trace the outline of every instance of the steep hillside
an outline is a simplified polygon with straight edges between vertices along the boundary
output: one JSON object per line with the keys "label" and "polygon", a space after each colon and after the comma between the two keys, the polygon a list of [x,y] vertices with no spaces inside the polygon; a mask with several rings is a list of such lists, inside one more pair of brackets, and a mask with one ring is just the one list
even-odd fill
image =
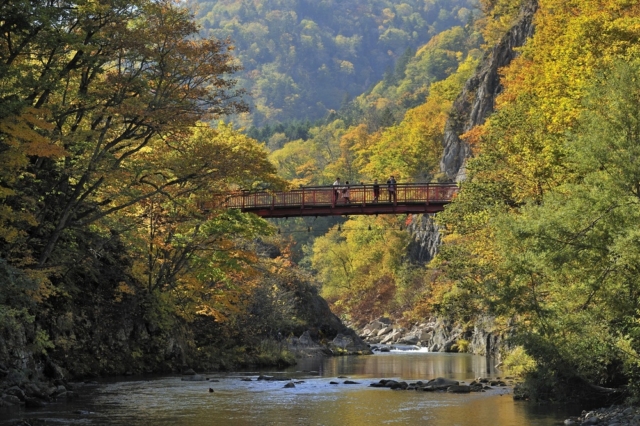
{"label": "steep hillside", "polygon": [[[439,275],[432,285],[432,297],[424,299],[426,309],[456,315],[464,321],[474,320],[479,312],[489,312],[500,317],[514,334],[512,341],[521,345],[504,363],[525,374],[531,398],[557,400],[589,397],[602,404],[606,397],[630,396],[630,402],[638,402],[638,333],[640,289],[640,244],[638,240],[640,171],[639,156],[640,136],[640,35],[638,2],[599,0],[568,2],[560,0],[523,1],[522,15],[533,15],[534,34],[519,50],[519,55],[500,71],[500,78],[491,77],[491,66],[485,69],[485,84],[480,79],[467,85],[469,97],[461,103],[459,130],[468,131],[463,137],[464,144],[452,140],[451,157],[443,163],[448,174],[454,177],[463,157],[473,152],[473,157],[467,161],[466,176],[460,195],[439,218],[446,231],[443,246],[434,265]],[[513,40],[528,32],[527,26],[516,26],[511,33]],[[494,106],[481,98],[491,99],[499,92]],[[488,107],[495,110],[487,118]]]}
{"label": "steep hillside", "polygon": [[279,0],[273,1],[239,0],[216,1],[189,0],[205,36],[214,36],[220,39],[231,38],[236,48],[236,54],[245,71],[239,76],[239,84],[250,91],[253,114],[244,121],[248,125],[309,118],[313,120],[325,116],[330,109],[338,109],[343,99],[361,94],[382,77],[386,71],[392,71],[396,62],[408,48],[416,49],[436,34],[455,25],[464,24],[477,15],[476,0],[377,0],[373,1],[357,0]]}

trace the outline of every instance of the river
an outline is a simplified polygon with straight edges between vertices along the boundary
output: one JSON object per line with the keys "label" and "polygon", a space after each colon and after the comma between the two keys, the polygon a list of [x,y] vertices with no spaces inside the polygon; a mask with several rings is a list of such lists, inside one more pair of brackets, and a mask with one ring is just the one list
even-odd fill
{"label": "river", "polygon": [[[294,367],[284,370],[253,371],[205,375],[211,381],[201,382],[182,381],[180,376],[170,376],[107,381],[82,386],[77,390],[81,397],[75,401],[49,404],[45,409],[0,411],[0,425],[31,418],[47,419],[47,424],[108,425],[226,425],[235,426],[264,425],[364,425],[381,424],[390,425],[423,424],[442,426],[462,425],[537,426],[558,425],[570,415],[578,414],[575,409],[534,405],[527,402],[513,401],[510,388],[496,388],[483,393],[460,394],[408,391],[394,391],[384,388],[371,388],[369,384],[382,378],[392,378],[410,381],[443,377],[469,382],[476,377],[496,377],[500,375],[485,358],[473,355],[399,351],[375,355],[304,360]],[[256,381],[259,373],[292,378],[299,382],[295,388],[283,388],[284,381]],[[345,376],[359,384],[344,384],[345,379],[337,376]],[[329,383],[336,380],[338,385]]]}

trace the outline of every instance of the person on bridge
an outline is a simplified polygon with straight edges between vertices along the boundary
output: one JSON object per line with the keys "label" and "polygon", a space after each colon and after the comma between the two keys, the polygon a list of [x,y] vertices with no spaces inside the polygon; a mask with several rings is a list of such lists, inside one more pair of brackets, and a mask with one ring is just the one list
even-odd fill
{"label": "person on bridge", "polygon": [[392,175],[388,181],[387,182],[387,186],[389,197],[389,202],[397,202],[397,183],[393,175]]}
{"label": "person on bridge", "polygon": [[333,202],[334,206],[338,202],[340,195],[340,188],[341,184],[340,179],[338,176],[333,184],[334,190],[334,197]]}
{"label": "person on bridge", "polygon": [[350,194],[349,181],[346,181],[346,185],[342,190],[342,195],[345,204],[349,203],[350,205]]}
{"label": "person on bridge", "polygon": [[373,193],[374,195],[373,202],[376,203],[378,202],[380,193],[380,186],[377,179],[374,179],[373,188]]}

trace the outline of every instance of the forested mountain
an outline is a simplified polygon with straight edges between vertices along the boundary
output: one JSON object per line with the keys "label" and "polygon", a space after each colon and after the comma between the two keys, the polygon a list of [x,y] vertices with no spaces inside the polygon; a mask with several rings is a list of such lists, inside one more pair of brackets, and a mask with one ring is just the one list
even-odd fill
{"label": "forested mountain", "polygon": [[330,184],[338,175],[351,182],[368,181],[385,178],[392,174],[403,180],[431,180],[439,174],[438,162],[442,152],[442,135],[448,110],[466,80],[472,73],[481,54],[479,47],[480,38],[469,25],[468,28],[454,27],[439,34],[397,66],[394,72],[373,87],[371,91],[360,96],[326,119],[325,123],[310,128],[306,138],[285,143],[287,139],[285,134],[276,133],[266,142],[273,151],[270,156],[282,176],[297,184]]}
{"label": "forested mountain", "polygon": [[237,76],[240,86],[250,90],[253,113],[245,125],[255,124],[261,126],[267,123],[323,118],[329,110],[337,110],[344,99],[361,94],[383,77],[385,71],[391,71],[397,61],[408,48],[416,49],[438,33],[455,25],[463,25],[479,14],[476,0],[278,0],[269,1],[249,0],[227,0],[223,1],[189,0],[199,22],[203,26],[202,34],[223,40],[229,37],[235,46],[235,53],[245,71]]}

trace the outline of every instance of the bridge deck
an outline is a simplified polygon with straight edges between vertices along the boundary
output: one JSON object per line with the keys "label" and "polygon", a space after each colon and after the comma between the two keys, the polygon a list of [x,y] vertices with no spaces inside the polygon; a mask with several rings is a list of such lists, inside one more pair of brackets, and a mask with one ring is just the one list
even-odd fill
{"label": "bridge deck", "polygon": [[284,192],[245,192],[230,197],[227,202],[227,208],[239,208],[244,212],[251,212],[263,217],[270,217],[274,218],[283,217],[392,214],[415,213],[435,213],[443,210],[445,204],[449,203],[458,191],[457,185],[453,184],[411,183],[407,184],[397,184],[396,197],[392,197],[385,184],[380,185],[380,193],[378,201],[374,199],[373,185],[349,185],[350,198],[348,203],[344,198],[341,190],[345,186],[341,186],[336,195],[336,188],[332,186],[306,187]]}

